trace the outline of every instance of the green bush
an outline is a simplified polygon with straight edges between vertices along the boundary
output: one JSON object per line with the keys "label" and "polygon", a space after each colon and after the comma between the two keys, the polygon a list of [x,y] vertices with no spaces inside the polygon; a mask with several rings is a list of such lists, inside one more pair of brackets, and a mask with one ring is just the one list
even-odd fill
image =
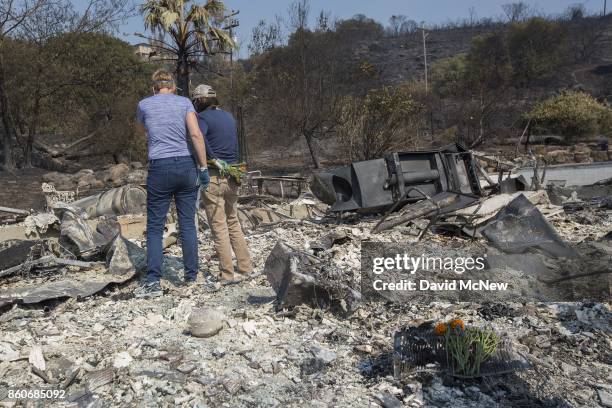
{"label": "green bush", "polygon": [[341,124],[338,129],[341,139],[347,148],[351,160],[367,160],[380,157],[387,151],[400,148],[407,145],[411,134],[409,130],[416,128],[425,107],[414,97],[413,93],[418,90],[406,85],[394,87],[385,87],[380,89],[372,90],[363,98],[351,97],[343,98],[340,109]]}
{"label": "green bush", "polygon": [[567,91],[539,103],[526,116],[534,122],[534,130],[541,132],[550,132],[562,135],[574,139],[599,133],[609,133],[612,128],[612,109],[596,100],[586,93],[574,91]]}
{"label": "green bush", "polygon": [[562,26],[555,22],[546,20],[542,18],[533,18],[525,22],[512,24],[507,35],[507,45],[513,72],[515,86],[528,86],[535,80],[552,76],[563,62],[563,49],[566,33]]}

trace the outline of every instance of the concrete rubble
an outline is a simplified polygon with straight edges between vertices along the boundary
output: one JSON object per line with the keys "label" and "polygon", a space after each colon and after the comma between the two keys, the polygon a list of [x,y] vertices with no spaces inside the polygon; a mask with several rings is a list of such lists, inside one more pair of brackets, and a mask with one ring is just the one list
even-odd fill
{"label": "concrete rubble", "polygon": [[[206,221],[200,219],[200,281],[193,287],[182,286],[181,246],[176,244],[176,226],[169,227],[162,283],[164,296],[149,301],[132,296],[144,269],[145,221],[136,191],[118,212],[116,204],[98,212],[101,195],[84,200],[88,205],[57,202],[49,213],[31,215],[30,221],[0,227],[0,244],[0,387],[52,387],[65,389],[67,397],[62,406],[187,406],[276,407],[280,406],[487,407],[610,406],[611,397],[612,313],[609,302],[435,302],[367,302],[360,292],[361,242],[371,241],[407,244],[425,250],[459,251],[479,247],[499,253],[507,250],[502,224],[510,218],[518,225],[512,238],[527,238],[519,227],[530,226],[549,239],[541,252],[532,247],[512,246],[518,263],[537,255],[556,278],[569,279],[587,268],[601,273],[584,279],[610,282],[610,270],[604,266],[612,259],[612,210],[605,203],[610,191],[566,187],[562,190],[520,191],[482,196],[440,217],[419,218],[373,234],[382,214],[330,213],[327,205],[308,194],[292,201],[269,197],[241,197],[240,213],[256,270],[251,278],[239,284],[221,285],[203,277],[219,269]],[[403,328],[459,318],[469,325],[493,327],[529,364],[530,368],[479,379],[461,379],[425,366],[398,379],[393,372],[394,335]],[[124,168],[108,169],[108,180],[124,181],[128,176]],[[522,224],[523,216],[536,217],[539,223]],[[574,250],[578,258],[570,261],[564,256]],[[35,229],[27,236],[15,228]]]}

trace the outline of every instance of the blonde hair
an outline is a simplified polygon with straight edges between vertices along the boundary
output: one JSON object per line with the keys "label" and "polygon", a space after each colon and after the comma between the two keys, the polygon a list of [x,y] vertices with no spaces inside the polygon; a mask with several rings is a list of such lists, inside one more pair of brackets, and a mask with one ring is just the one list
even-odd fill
{"label": "blonde hair", "polygon": [[168,71],[163,69],[158,69],[152,76],[153,85],[155,90],[158,91],[163,88],[174,88],[176,87],[173,74]]}

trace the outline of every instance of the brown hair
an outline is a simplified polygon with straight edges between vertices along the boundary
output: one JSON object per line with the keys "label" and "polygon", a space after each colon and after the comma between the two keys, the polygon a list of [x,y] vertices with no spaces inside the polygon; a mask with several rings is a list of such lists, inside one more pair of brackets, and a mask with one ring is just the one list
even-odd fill
{"label": "brown hair", "polygon": [[173,75],[169,71],[162,69],[158,69],[152,76],[153,85],[156,92],[163,88],[167,88],[171,89],[176,87]]}
{"label": "brown hair", "polygon": [[210,107],[216,108],[220,104],[218,98],[216,97],[206,97],[204,98],[199,98],[194,101],[195,108],[198,113],[207,109]]}

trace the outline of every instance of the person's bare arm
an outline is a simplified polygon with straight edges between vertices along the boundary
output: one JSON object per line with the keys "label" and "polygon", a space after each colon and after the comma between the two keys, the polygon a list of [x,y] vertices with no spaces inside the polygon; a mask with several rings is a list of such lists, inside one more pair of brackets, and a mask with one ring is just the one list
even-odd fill
{"label": "person's bare arm", "polygon": [[186,117],[186,121],[189,134],[191,138],[196,155],[197,162],[200,167],[207,167],[207,160],[203,134],[202,133],[199,127],[196,114],[193,112],[189,112]]}
{"label": "person's bare arm", "polygon": [[135,132],[137,137],[140,138],[146,138],[146,131],[145,127],[142,123],[138,122],[135,125]]}

